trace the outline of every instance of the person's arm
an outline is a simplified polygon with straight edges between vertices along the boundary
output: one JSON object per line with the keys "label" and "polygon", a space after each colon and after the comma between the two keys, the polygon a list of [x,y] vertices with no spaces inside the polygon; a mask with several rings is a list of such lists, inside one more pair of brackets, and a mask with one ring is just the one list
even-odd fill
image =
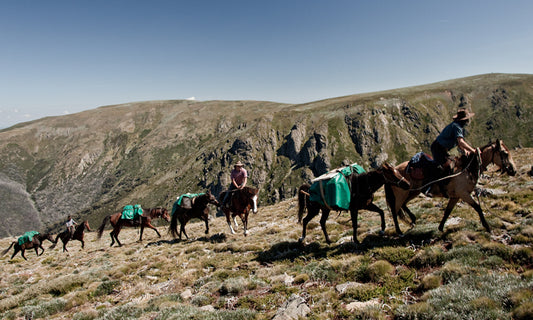
{"label": "person's arm", "polygon": [[475,149],[470,146],[462,137],[458,137],[457,139],[458,145],[459,148],[464,151],[466,155],[475,152]]}
{"label": "person's arm", "polygon": [[247,182],[247,177],[244,177],[243,184],[242,182],[241,186],[237,187],[240,189],[244,188]]}

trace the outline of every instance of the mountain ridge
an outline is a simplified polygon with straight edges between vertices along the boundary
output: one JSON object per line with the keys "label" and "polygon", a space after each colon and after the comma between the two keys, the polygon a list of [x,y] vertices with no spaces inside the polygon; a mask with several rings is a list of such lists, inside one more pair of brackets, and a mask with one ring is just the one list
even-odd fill
{"label": "mountain ridge", "polygon": [[[8,223],[0,229],[0,236],[15,235],[29,229],[58,230],[67,214],[96,223],[104,216],[132,202],[141,203],[147,207],[162,205],[169,208],[178,194],[210,190],[217,194],[229,184],[229,171],[236,160],[244,161],[250,173],[250,183],[260,188],[261,204],[266,205],[294,196],[299,185],[328,170],[348,162],[357,162],[367,168],[375,167],[384,161],[400,163],[422,149],[428,151],[430,142],[449,121],[458,107],[466,107],[476,112],[468,140],[475,145],[486,144],[488,139],[502,138],[509,147],[533,147],[533,75],[513,74],[487,74],[411,87],[345,96],[299,104],[289,104],[265,101],[215,101],[165,100],[138,102],[105,106],[72,114],[45,118],[19,124],[0,131],[0,189],[11,190],[10,196],[4,192],[0,214]],[[16,212],[18,207],[24,207],[24,215],[33,219],[20,219]]]}

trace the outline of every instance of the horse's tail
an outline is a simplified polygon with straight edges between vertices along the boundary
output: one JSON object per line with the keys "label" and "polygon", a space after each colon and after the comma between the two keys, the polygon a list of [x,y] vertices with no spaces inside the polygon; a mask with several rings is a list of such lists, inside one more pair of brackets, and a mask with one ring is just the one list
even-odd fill
{"label": "horse's tail", "polygon": [[98,229],[97,239],[101,239],[102,234],[104,230],[106,223],[110,220],[110,216],[106,216],[103,220],[102,223]]}
{"label": "horse's tail", "polygon": [[169,228],[169,232],[174,238],[178,237],[179,234],[178,229],[178,217],[180,209],[181,208],[176,207],[174,209],[173,207],[172,214]]}
{"label": "horse's tail", "polygon": [[18,242],[14,241],[13,241],[9,247],[9,248],[3,251],[0,256],[2,256],[6,254],[13,246],[14,245]]}
{"label": "horse's tail", "polygon": [[303,215],[307,207],[307,203],[309,198],[309,193],[310,185],[308,184],[304,184],[298,188],[298,223],[302,222]]}

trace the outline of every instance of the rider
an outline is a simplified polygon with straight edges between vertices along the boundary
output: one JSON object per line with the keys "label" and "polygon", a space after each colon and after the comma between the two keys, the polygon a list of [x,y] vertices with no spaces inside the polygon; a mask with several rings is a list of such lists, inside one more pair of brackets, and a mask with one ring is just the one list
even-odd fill
{"label": "rider", "polygon": [[431,149],[434,161],[439,165],[444,166],[448,159],[449,155],[448,151],[456,146],[463,151],[467,155],[476,151],[475,149],[468,144],[464,139],[465,135],[465,131],[464,127],[468,125],[471,117],[472,117],[476,114],[470,112],[466,109],[459,109],[453,118],[453,122],[446,126],[432,144]]}
{"label": "rider", "polygon": [[75,225],[77,225],[77,223],[72,219],[71,215],[68,215],[67,220],[67,222],[65,223],[68,233],[69,231],[70,237],[71,239],[73,235],[75,230]]}
{"label": "rider", "polygon": [[449,173],[449,167],[451,160],[449,160],[450,154],[447,152],[456,146],[467,155],[475,152],[475,149],[468,144],[465,140],[465,127],[469,124],[470,120],[475,114],[468,111],[467,109],[462,108],[457,110],[457,114],[453,116],[453,121],[443,129],[431,146],[431,150],[433,158],[436,164],[439,178],[443,177]]}
{"label": "rider", "polygon": [[243,162],[239,161],[234,165],[234,169],[231,172],[230,179],[231,177],[231,183],[228,189],[222,202],[222,206],[228,206],[228,199],[230,194],[233,190],[240,189],[244,188],[247,182],[247,178],[248,176],[247,172],[244,168]]}

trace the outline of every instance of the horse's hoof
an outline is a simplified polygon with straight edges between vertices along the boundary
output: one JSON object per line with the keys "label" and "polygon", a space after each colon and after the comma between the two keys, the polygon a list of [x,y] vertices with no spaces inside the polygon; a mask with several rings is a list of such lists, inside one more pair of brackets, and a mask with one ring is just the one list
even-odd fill
{"label": "horse's hoof", "polygon": [[305,238],[300,237],[298,240],[298,241],[300,244],[303,243],[304,239]]}

